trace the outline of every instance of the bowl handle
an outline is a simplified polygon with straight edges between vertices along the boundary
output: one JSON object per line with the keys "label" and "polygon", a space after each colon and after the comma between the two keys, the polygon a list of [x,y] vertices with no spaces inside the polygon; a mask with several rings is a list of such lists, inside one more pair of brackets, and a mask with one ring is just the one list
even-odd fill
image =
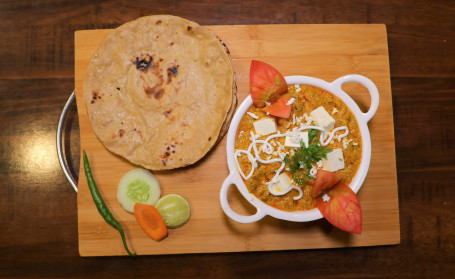
{"label": "bowl handle", "polygon": [[239,214],[232,210],[230,206],[227,198],[227,194],[228,190],[232,184],[235,184],[238,188],[236,181],[231,173],[224,181],[221,188],[220,195],[220,200],[222,208],[226,214],[227,215],[233,220],[240,223],[251,223],[257,221],[261,219],[266,215],[261,209],[257,208],[257,212],[253,215],[248,216],[242,215]]}
{"label": "bowl handle", "polygon": [[363,76],[359,75],[348,75],[341,77],[332,82],[332,85],[344,92],[342,89],[342,84],[349,82],[355,82],[359,83],[365,87],[366,87],[370,94],[371,98],[371,104],[369,110],[365,113],[361,112],[362,117],[366,123],[373,117],[376,112],[378,108],[379,102],[379,93],[377,88],[375,84],[369,79]]}

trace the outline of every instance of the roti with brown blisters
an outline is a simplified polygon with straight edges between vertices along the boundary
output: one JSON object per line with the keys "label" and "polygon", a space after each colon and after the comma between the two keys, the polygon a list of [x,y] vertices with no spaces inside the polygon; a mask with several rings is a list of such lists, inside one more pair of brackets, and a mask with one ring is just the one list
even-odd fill
{"label": "roti with brown blisters", "polygon": [[214,33],[196,23],[179,17],[167,15],[155,15],[141,18],[123,25],[109,33],[93,56],[89,64],[84,82],[83,96],[94,132],[108,150],[125,158],[133,163],[152,170],[172,169],[193,164],[203,157],[225,133],[236,104],[234,73],[227,48]]}

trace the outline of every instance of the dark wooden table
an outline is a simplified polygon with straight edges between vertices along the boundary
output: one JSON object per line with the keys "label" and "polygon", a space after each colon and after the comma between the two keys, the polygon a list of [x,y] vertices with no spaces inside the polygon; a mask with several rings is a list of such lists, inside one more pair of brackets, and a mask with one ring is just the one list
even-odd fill
{"label": "dark wooden table", "polygon": [[[83,278],[116,277],[193,278],[454,278],[455,268],[455,0],[410,1],[365,0],[361,1],[199,1],[106,1],[6,0],[0,2],[0,264],[0,278],[74,277]],[[55,141],[58,119],[65,103],[74,87],[74,31],[85,29],[114,28],[126,22],[148,14],[175,14],[203,24],[352,23],[383,23],[387,25],[393,102],[400,211],[401,243],[393,246],[316,250],[153,256],[145,256],[134,259],[122,257],[81,258],[78,253],[76,194],[62,173],[57,157]],[[78,129],[77,117],[73,108],[65,128],[69,133],[67,151],[77,166],[79,162]]]}

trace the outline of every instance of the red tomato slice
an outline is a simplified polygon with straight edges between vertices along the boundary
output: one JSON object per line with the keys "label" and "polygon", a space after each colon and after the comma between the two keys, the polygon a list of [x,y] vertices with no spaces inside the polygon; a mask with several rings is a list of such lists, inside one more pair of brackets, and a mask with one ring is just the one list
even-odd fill
{"label": "red tomato slice", "polygon": [[270,102],[275,99],[280,95],[287,92],[287,84],[283,76],[276,69],[269,65],[263,62],[255,60],[252,60],[250,68],[250,91],[253,103],[256,107],[264,107],[266,102]]}
{"label": "red tomato slice", "polygon": [[287,103],[291,98],[292,97],[288,94],[283,94],[285,95],[281,95],[268,106],[262,108],[263,111],[275,116],[283,118],[289,118],[291,111],[292,105],[287,105]]}
{"label": "red tomato slice", "polygon": [[316,178],[314,183],[312,195],[312,198],[315,199],[324,192],[332,188],[341,180],[341,176],[337,173],[319,169],[317,172]]}
{"label": "red tomato slice", "polygon": [[339,183],[325,194],[331,199],[327,201],[323,200],[324,195],[316,200],[316,205],[323,216],[333,225],[345,231],[357,234],[360,234],[362,229],[362,214],[359,200],[354,192],[344,183]]}

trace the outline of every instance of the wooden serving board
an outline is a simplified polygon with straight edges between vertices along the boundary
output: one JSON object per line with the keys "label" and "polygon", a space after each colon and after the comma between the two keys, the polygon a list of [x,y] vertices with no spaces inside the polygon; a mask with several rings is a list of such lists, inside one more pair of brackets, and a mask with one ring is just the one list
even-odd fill
{"label": "wooden serving board", "polygon": [[[110,210],[126,231],[128,246],[139,255],[156,254],[199,253],[326,248],[396,244],[400,242],[399,216],[392,103],[387,39],[385,25],[270,25],[208,26],[229,46],[237,79],[239,104],[249,93],[249,68],[251,59],[261,60],[274,66],[284,75],[305,75],[320,78],[330,82],[346,74],[360,74],[369,77],[378,87],[380,94],[380,104],[376,114],[369,123],[372,142],[372,155],[370,169],[364,184],[358,193],[363,211],[363,231],[361,235],[353,235],[336,229],[323,219],[305,223],[297,223],[279,220],[269,217],[252,224],[239,224],[228,218],[221,209],[219,198],[220,187],[228,172],[226,157],[226,137],[204,158],[196,165],[181,169],[155,173],[161,184],[163,195],[176,193],[188,198],[192,211],[190,221],[181,228],[170,230],[167,238],[160,242],[156,242],[147,237],[131,214],[125,211],[117,201],[116,196],[117,185],[122,175],[135,166],[105,149],[93,132],[82,97],[83,80],[89,60],[102,40],[110,30],[77,31],[75,35],[75,86],[80,128],[81,150],[86,150],[97,185]],[[84,173],[81,170],[78,186],[78,222],[79,250],[81,256],[126,255],[119,233],[102,219],[96,208],[89,191]],[[342,87],[356,100],[365,112],[369,108],[370,98],[366,89],[356,84],[346,84]],[[232,186],[228,195],[232,208],[243,214],[251,214],[255,211]]]}

